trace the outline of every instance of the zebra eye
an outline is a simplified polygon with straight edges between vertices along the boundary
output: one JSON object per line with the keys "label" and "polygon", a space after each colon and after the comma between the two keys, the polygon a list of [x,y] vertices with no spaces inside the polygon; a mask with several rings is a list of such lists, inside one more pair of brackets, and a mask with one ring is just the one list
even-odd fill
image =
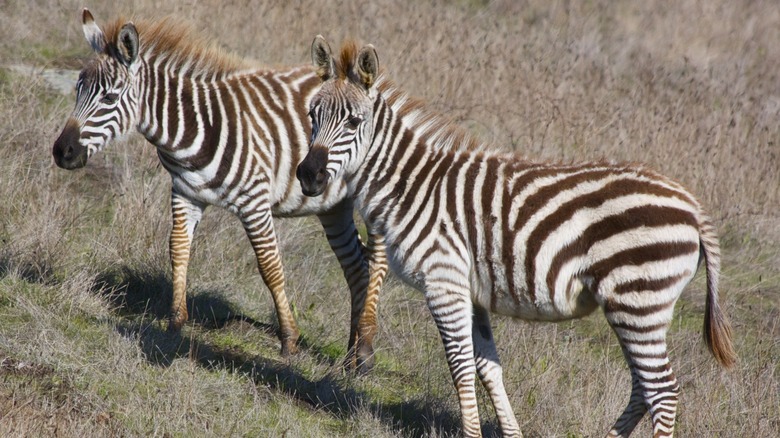
{"label": "zebra eye", "polygon": [[107,93],[101,98],[100,102],[106,104],[111,104],[115,103],[118,99],[119,95],[116,93]]}
{"label": "zebra eye", "polygon": [[360,117],[356,116],[350,116],[347,120],[347,126],[351,129],[357,129],[357,128],[363,120]]}

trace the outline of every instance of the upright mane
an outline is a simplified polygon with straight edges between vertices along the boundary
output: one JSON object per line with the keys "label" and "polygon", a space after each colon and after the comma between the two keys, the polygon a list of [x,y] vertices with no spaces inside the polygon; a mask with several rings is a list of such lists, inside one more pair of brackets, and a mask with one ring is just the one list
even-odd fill
{"label": "upright mane", "polygon": [[334,63],[336,78],[340,80],[349,79],[357,83],[359,79],[355,73],[355,65],[358,52],[358,47],[356,41],[351,39],[348,39],[343,42],[338,59],[334,59]]}
{"label": "upright mane", "polygon": [[[139,35],[140,48],[139,55],[149,60],[160,58],[172,58],[171,69],[175,71],[193,76],[205,75],[217,77],[223,77],[251,67],[250,63],[235,55],[228,53],[218,46],[213,40],[204,37],[194,30],[192,25],[170,16],[159,19],[151,20],[133,20]],[[107,43],[104,53],[109,54],[117,49],[117,39],[122,26],[129,21],[121,17],[102,27]],[[187,67],[187,72],[180,72],[179,69]]]}
{"label": "upright mane", "polygon": [[[435,111],[421,99],[411,97],[387,78],[381,70],[375,86],[386,101],[400,117],[413,124],[421,135],[428,137],[429,142],[438,150],[462,150],[477,151],[485,149],[485,145],[474,137],[471,133],[445,116]],[[334,60],[336,77],[340,80],[349,79],[356,82],[359,80],[355,72],[355,67],[358,51],[358,45],[354,40],[348,39],[342,45],[339,56]]]}
{"label": "upright mane", "polygon": [[390,80],[386,78],[384,74],[380,74],[376,85],[381,95],[399,117],[405,119],[407,123],[414,125],[419,136],[428,138],[429,143],[439,150],[452,151],[485,151],[487,145],[482,141],[476,138],[473,134],[444,115],[432,109],[425,101],[410,96]]}

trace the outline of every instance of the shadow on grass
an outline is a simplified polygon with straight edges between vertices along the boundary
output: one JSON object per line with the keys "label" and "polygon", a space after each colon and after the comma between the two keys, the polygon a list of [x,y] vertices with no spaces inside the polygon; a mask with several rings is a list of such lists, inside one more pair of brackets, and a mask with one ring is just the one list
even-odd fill
{"label": "shadow on grass", "polygon": [[[173,287],[169,274],[161,269],[147,267],[140,269],[125,266],[100,274],[95,283],[95,291],[109,300],[118,315],[133,318],[140,316],[148,316],[159,319],[167,319],[170,314]],[[187,307],[190,317],[188,323],[195,324],[206,329],[216,329],[224,327],[234,321],[243,321],[265,332],[275,333],[276,329],[273,325],[264,323],[242,314],[228,302],[220,297],[220,291],[204,291],[195,296],[187,296]]]}
{"label": "shadow on grass", "polygon": [[[443,403],[437,400],[425,400],[419,399],[395,403],[382,403],[373,401],[363,392],[347,386],[350,379],[343,379],[329,375],[315,380],[308,378],[293,366],[283,361],[249,354],[237,347],[223,348],[211,345],[194,336],[183,336],[179,333],[170,333],[154,323],[128,323],[117,325],[117,330],[125,336],[137,338],[148,361],[159,366],[169,366],[176,358],[187,358],[208,370],[223,370],[244,375],[253,380],[255,384],[289,396],[318,410],[324,411],[338,418],[347,419],[357,414],[361,410],[369,410],[384,422],[401,431],[404,436],[421,437],[429,436],[433,428],[442,436],[456,436],[460,428],[460,418],[439,408]],[[482,431],[489,437],[498,433],[488,428]]]}
{"label": "shadow on grass", "polygon": [[[107,297],[115,307],[117,313],[124,318],[115,327],[123,336],[137,339],[145,356],[150,363],[164,367],[169,367],[176,358],[188,358],[206,369],[220,369],[248,376],[258,385],[270,388],[339,418],[348,418],[357,414],[359,410],[368,409],[384,422],[401,431],[405,436],[422,437],[430,435],[431,430],[437,430],[440,436],[457,435],[460,428],[460,417],[440,408],[444,402],[429,397],[394,403],[384,403],[373,401],[364,393],[348,386],[349,379],[337,379],[329,375],[317,380],[310,379],[286,362],[249,354],[237,347],[224,348],[211,345],[199,339],[198,331],[223,329],[234,323],[243,323],[276,338],[278,327],[274,324],[264,323],[241,313],[219,296],[218,291],[202,293],[187,300],[192,336],[168,332],[163,320],[167,319],[171,300],[172,285],[167,272],[157,269],[137,269],[123,267],[100,275],[95,291]],[[303,335],[298,343],[302,353],[331,366],[340,365],[342,358],[336,358],[323,347],[311,342]],[[489,425],[484,431],[486,436],[497,434]]]}
{"label": "shadow on grass", "polygon": [[0,250],[0,279],[5,277],[13,273],[23,280],[29,283],[44,284],[54,284],[54,270],[49,261],[43,257],[27,256],[29,257],[16,256],[6,249]]}
{"label": "shadow on grass", "polygon": [[[130,319],[147,316],[161,320],[166,320],[170,314],[172,295],[172,283],[167,272],[160,269],[147,267],[140,269],[125,266],[101,274],[95,283],[95,291],[107,298],[117,313]],[[248,324],[254,328],[269,335],[278,337],[279,328],[277,321],[266,323],[244,314],[223,298],[221,291],[203,291],[196,295],[187,297],[187,307],[190,318],[187,323],[204,329],[219,329],[236,322]],[[298,346],[321,361],[335,365],[344,358],[335,357],[325,348],[309,341],[305,335],[301,335]],[[272,299],[269,292],[268,299]]]}

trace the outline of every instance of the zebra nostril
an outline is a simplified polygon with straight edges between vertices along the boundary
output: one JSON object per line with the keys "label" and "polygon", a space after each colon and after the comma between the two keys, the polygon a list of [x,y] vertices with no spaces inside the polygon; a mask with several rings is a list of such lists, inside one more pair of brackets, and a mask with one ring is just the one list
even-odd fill
{"label": "zebra nostril", "polygon": [[320,169],[317,173],[316,178],[316,182],[319,184],[325,183],[328,178],[328,175],[325,169]]}
{"label": "zebra nostril", "polygon": [[65,159],[69,159],[73,157],[74,153],[74,149],[72,145],[68,145],[63,154],[63,158]]}

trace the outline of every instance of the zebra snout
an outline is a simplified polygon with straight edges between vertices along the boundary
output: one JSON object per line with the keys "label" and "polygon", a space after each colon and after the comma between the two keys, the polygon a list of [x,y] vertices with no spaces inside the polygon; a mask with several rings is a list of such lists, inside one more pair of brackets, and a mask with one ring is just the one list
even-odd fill
{"label": "zebra snout", "polygon": [[329,179],[329,175],[326,169],[327,159],[327,149],[315,146],[298,166],[296,172],[296,176],[300,183],[304,195],[314,197],[321,195],[326,189]]}
{"label": "zebra snout", "polygon": [[62,132],[55,142],[53,147],[52,154],[55,162],[58,167],[71,170],[86,166],[88,155],[88,149],[79,143],[79,138],[80,134],[78,124],[71,119],[67,123]]}

